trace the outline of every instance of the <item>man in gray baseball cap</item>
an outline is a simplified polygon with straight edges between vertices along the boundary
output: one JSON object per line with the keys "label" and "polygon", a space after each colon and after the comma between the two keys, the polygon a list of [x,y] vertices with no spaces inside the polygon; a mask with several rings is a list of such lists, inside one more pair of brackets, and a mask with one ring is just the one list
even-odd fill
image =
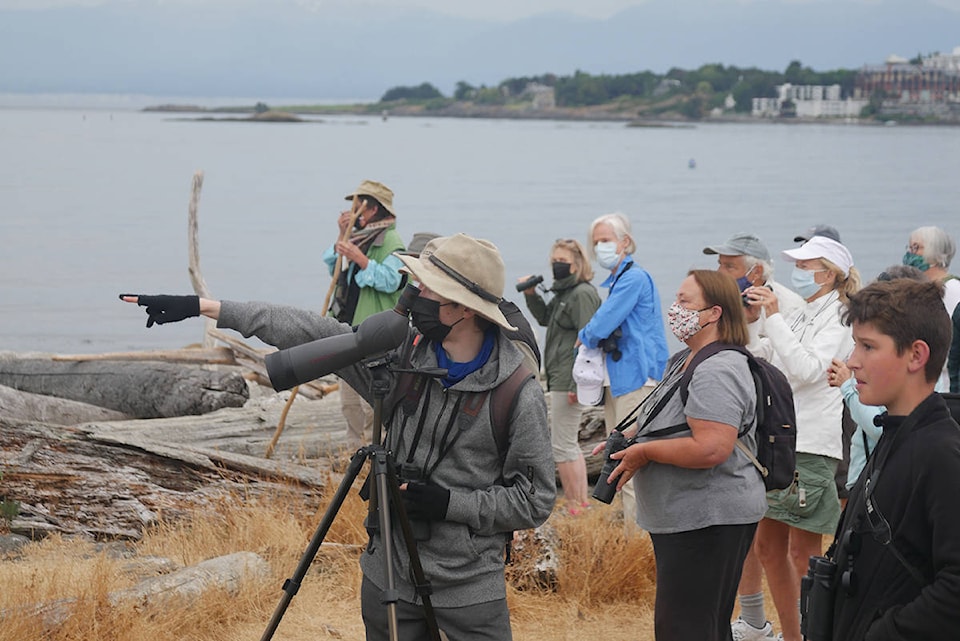
{"label": "man in gray baseball cap", "polygon": [[[703,249],[703,253],[709,255],[718,255],[718,271],[728,274],[736,280],[741,292],[752,286],[756,287],[767,286],[775,292],[780,302],[781,313],[788,315],[793,309],[803,307],[804,301],[795,292],[773,280],[773,267],[770,254],[766,246],[758,236],[748,233],[736,233],[722,244],[710,245]],[[748,323],[758,319],[759,310],[747,308]]]}

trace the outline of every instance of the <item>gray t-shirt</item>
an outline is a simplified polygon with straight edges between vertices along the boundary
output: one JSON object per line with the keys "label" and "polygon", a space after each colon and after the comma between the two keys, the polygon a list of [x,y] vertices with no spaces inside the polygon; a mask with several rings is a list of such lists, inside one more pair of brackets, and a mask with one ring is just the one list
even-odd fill
{"label": "gray t-shirt", "polygon": [[[765,490],[761,476],[751,461],[737,446],[725,462],[709,469],[691,469],[652,462],[637,472],[635,478],[638,525],[651,533],[662,534],[690,531],[717,525],[739,525],[759,522],[767,510]],[[689,395],[685,408],[678,391],[674,393],[660,413],[641,430],[638,442],[649,440],[642,434],[686,422],[687,417],[723,423],[746,433],[741,439],[752,452],[756,452],[755,430],[756,390],[746,357],[742,354],[726,349],[697,364],[688,388]],[[667,376],[657,393],[651,393],[642,409],[649,411],[665,393],[678,383],[683,373],[673,366],[686,357],[687,349],[671,357],[667,365]],[[691,432],[687,430],[664,438],[690,438]],[[641,410],[640,424],[644,421]]]}

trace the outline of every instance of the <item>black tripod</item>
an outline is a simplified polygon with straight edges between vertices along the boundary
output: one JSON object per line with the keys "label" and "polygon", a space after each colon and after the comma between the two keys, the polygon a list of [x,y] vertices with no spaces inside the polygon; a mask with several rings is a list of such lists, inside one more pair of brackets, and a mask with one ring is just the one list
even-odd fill
{"label": "black tripod", "polygon": [[[374,399],[374,411],[372,444],[359,449],[352,457],[342,480],[316,531],[302,556],[292,577],[286,580],[282,586],[283,594],[260,640],[270,641],[293,597],[298,591],[307,572],[339,510],[366,460],[370,460],[375,482],[371,484],[369,503],[368,522],[372,525],[379,518],[379,529],[385,558],[387,585],[380,600],[387,606],[389,632],[391,641],[398,641],[396,604],[398,600],[393,563],[394,556],[391,508],[395,509],[410,560],[417,594],[421,597],[430,638],[434,641],[442,639],[430,598],[431,589],[423,571],[411,526],[401,499],[395,466],[387,451],[381,444],[381,427],[383,399],[389,394],[390,382],[387,367],[393,356],[389,355],[366,363],[372,373],[371,387]],[[388,499],[380,504],[378,496]]]}

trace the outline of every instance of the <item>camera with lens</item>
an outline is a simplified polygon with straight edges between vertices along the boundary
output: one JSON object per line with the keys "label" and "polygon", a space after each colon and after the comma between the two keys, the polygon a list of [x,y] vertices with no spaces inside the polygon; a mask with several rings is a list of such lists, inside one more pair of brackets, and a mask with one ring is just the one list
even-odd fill
{"label": "camera with lens", "polygon": [[616,483],[608,483],[609,476],[620,462],[610,457],[615,453],[621,451],[633,444],[633,439],[627,439],[620,430],[615,430],[608,436],[604,450],[604,462],[592,494],[593,498],[607,504],[611,504],[616,492]]}
{"label": "camera with lens", "polygon": [[832,641],[834,602],[836,591],[837,564],[828,558],[815,556],[809,559],[807,574],[801,580],[801,597],[800,601],[801,619],[801,635],[808,641]]}
{"label": "camera with lens", "polygon": [[544,278],[542,275],[534,275],[523,281],[516,284],[516,291],[521,292],[534,287],[538,285],[543,282]]}
{"label": "camera with lens", "polygon": [[622,330],[619,326],[608,337],[598,341],[598,347],[605,353],[610,353],[613,361],[620,361],[622,354],[618,347],[619,340],[624,335]]}

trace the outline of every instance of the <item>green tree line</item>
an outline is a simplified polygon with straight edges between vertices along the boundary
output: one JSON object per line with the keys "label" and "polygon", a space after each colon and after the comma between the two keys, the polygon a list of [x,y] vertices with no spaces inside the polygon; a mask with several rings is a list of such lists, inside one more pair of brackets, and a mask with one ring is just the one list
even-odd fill
{"label": "green tree line", "polygon": [[[776,97],[775,86],[787,83],[798,85],[840,85],[842,97],[852,95],[857,70],[816,71],[793,60],[783,72],[770,71],[719,64],[706,64],[694,70],[674,68],[662,75],[649,71],[626,74],[592,74],[579,70],[568,76],[548,74],[507,78],[494,87],[474,86],[465,81],[457,82],[452,99],[480,104],[505,104],[520,97],[531,83],[554,87],[557,107],[577,107],[599,105],[627,98],[644,99],[677,96],[680,111],[692,117],[700,115],[707,109],[722,105],[729,94],[734,98],[736,112],[750,112],[753,97]],[[416,87],[394,87],[384,94],[380,101],[446,99],[431,83],[424,83]]]}

